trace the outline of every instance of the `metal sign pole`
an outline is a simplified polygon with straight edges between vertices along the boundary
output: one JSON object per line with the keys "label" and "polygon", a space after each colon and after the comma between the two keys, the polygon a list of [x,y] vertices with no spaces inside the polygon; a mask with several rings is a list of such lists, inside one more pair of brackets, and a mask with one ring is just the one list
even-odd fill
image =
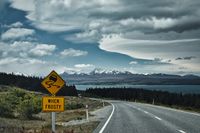
{"label": "metal sign pole", "polygon": [[88,105],[86,105],[86,120],[89,120],[89,114],[88,109]]}
{"label": "metal sign pole", "polygon": [[54,112],[50,113],[52,114],[52,133],[55,133],[56,129],[55,131],[55,125],[56,113]]}
{"label": "metal sign pole", "polygon": [[[55,133],[56,132],[55,125],[56,117],[56,113],[54,112],[52,112],[52,133]],[[51,95],[54,97],[55,97],[55,94]]]}

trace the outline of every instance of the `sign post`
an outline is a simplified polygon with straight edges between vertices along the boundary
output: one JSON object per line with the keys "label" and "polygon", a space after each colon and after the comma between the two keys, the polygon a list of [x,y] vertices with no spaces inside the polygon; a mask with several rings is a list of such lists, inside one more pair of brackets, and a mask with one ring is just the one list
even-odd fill
{"label": "sign post", "polygon": [[65,82],[55,71],[52,71],[41,83],[45,89],[46,88],[52,95],[53,96],[49,97],[46,96],[42,98],[42,110],[45,112],[51,112],[52,124],[52,133],[55,133],[56,131],[55,126],[56,116],[56,112],[60,112],[64,111],[64,97],[57,97],[55,96],[58,91],[64,86]]}
{"label": "sign post", "polygon": [[86,119],[88,122],[89,118],[89,114],[88,109],[88,105],[86,105]]}
{"label": "sign post", "polygon": [[55,126],[56,114],[55,112],[51,112],[52,116],[51,115],[52,119],[52,133],[55,133],[56,129],[55,131]]}

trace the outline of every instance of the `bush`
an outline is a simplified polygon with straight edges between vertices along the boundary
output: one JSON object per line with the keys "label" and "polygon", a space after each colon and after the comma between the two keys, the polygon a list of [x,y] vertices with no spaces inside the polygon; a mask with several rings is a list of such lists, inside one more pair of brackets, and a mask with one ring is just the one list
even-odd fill
{"label": "bush", "polygon": [[22,99],[18,105],[17,110],[18,108],[19,117],[22,119],[31,119],[33,118],[33,114],[37,114],[37,113],[41,112],[42,107],[41,106],[41,99],[38,98],[32,95],[26,94],[23,100]]}
{"label": "bush", "polygon": [[20,98],[18,97],[24,98],[27,93],[28,92],[23,91],[25,90],[17,89],[13,89],[15,90],[12,90],[10,94],[13,96],[17,97]]}
{"label": "bush", "polygon": [[15,94],[20,94],[17,92],[20,92],[15,90],[17,89],[13,90],[8,91],[8,93],[4,95],[1,95],[0,104],[0,116],[3,117],[14,117],[14,113],[17,105],[18,105],[20,98],[21,97],[17,97],[19,96]]}
{"label": "bush", "polygon": [[2,97],[0,100],[0,116],[3,117],[13,117],[13,109],[11,108],[11,104],[3,99]]}
{"label": "bush", "polygon": [[33,112],[34,109],[32,105],[32,104],[31,100],[26,99],[26,100],[21,101],[18,106],[18,110],[19,116],[21,119],[32,119],[32,115],[34,111]]}
{"label": "bush", "polygon": [[84,106],[84,104],[80,103],[73,102],[71,103],[66,104],[65,109],[70,110],[83,108]]}
{"label": "bush", "polygon": [[0,99],[0,116],[5,117],[13,117],[15,113],[16,118],[17,117],[19,117],[22,119],[31,119],[33,118],[33,114],[37,114],[37,113],[41,112],[42,109],[41,104],[41,98],[40,98],[33,94],[31,94],[23,90],[19,89],[13,89],[15,90],[10,90],[7,95],[2,95]]}

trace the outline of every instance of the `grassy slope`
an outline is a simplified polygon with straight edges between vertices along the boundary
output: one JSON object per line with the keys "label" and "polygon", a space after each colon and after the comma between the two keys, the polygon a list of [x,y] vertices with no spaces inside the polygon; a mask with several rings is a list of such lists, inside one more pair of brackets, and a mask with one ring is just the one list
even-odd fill
{"label": "grassy slope", "polygon": [[[41,112],[38,114],[34,115],[35,119],[31,120],[21,120],[17,118],[6,118],[0,117],[0,127],[3,127],[8,128],[4,131],[9,132],[19,132],[23,128],[26,130],[35,130],[35,132],[41,132],[41,130],[50,131],[51,127],[51,113],[47,113]],[[98,101],[92,100],[88,98],[70,97],[65,97],[65,106],[76,108],[74,105],[78,104],[83,106],[80,107],[82,108],[74,109],[70,109],[66,110],[63,112],[57,113],[56,118],[56,122],[66,122],[72,120],[76,120],[85,119],[85,110],[84,108],[86,104],[89,106],[89,111],[92,111],[102,107],[102,103]],[[82,133],[86,132],[89,133],[93,131],[96,127],[98,124],[98,122],[90,122],[80,125],[63,127],[61,126],[57,126],[57,131],[69,131],[74,130],[74,132],[78,133]],[[10,87],[4,87],[1,90],[2,86],[1,85],[0,90],[0,96],[7,95],[9,95],[10,91],[11,90],[16,88]],[[42,98],[42,94],[41,93],[37,93],[25,91],[28,93],[34,93],[37,97]]]}

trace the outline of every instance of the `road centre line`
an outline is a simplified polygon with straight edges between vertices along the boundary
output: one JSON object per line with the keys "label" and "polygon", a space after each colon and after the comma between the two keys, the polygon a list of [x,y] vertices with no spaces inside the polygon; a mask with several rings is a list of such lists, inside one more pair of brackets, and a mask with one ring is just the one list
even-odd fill
{"label": "road centre line", "polygon": [[177,130],[181,133],[186,133],[186,132],[182,130]]}
{"label": "road centre line", "polygon": [[159,117],[153,114],[141,109],[141,108],[136,107],[132,105],[126,103],[127,105],[133,108],[135,108],[140,111],[142,111],[146,114],[148,114],[152,116],[158,120],[162,121],[160,120],[163,120]]}
{"label": "road centre line", "polygon": [[[147,114],[148,114],[161,121],[162,119],[159,117],[153,114],[139,108],[132,105],[126,103],[127,105],[133,108],[135,108],[140,111],[142,111]],[[181,133],[186,133],[186,132],[182,130],[177,130]]]}
{"label": "road centre line", "polygon": [[149,112],[145,111],[143,111],[144,113],[149,114]]}
{"label": "road centre line", "polygon": [[108,124],[113,114],[114,114],[115,107],[111,102],[112,108],[113,108],[111,113],[109,117],[105,123],[104,125],[99,132],[99,133],[103,133],[103,132]]}
{"label": "road centre line", "polygon": [[161,120],[162,120],[160,117],[154,116],[156,119]]}

